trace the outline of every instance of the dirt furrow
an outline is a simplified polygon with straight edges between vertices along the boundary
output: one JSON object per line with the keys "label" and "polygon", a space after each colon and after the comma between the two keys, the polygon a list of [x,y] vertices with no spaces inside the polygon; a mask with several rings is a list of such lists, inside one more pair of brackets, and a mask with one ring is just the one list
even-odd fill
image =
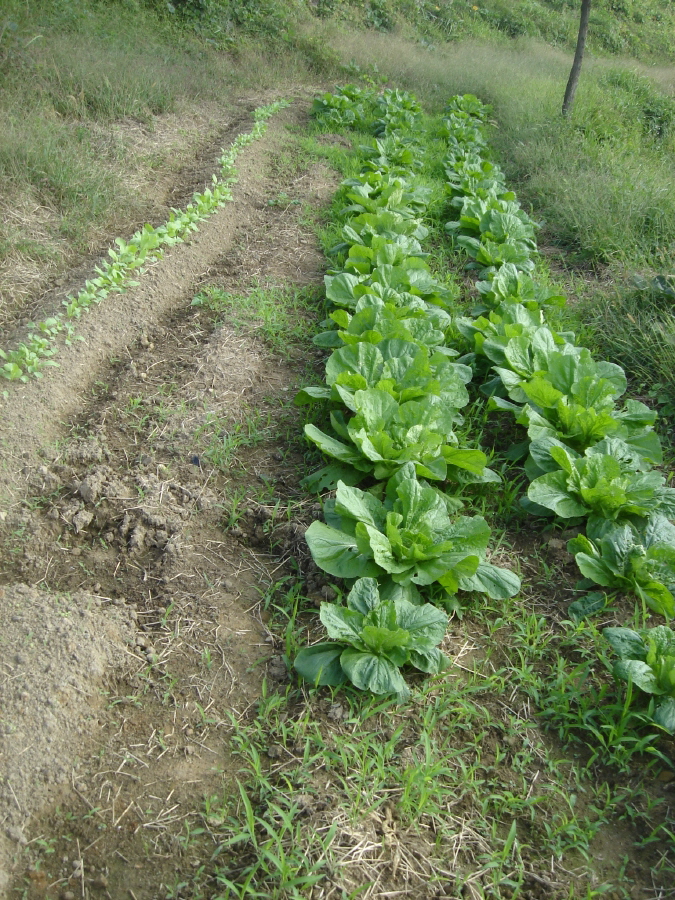
{"label": "dirt furrow", "polygon": [[[304,121],[307,104],[297,103],[271,124],[268,134],[241,157],[234,203],[210,218],[188,244],[176,247],[144,275],[137,289],[108,300],[82,323],[82,341],[59,353],[60,366],[40,381],[11,391],[3,407],[2,486],[6,499],[0,529],[2,541],[0,628],[2,644],[0,758],[0,893],[33,897],[165,897],[190,865],[187,835],[204,810],[204,798],[229,789],[238,764],[225,745],[229,723],[259,697],[263,675],[272,687],[286,681],[286,668],[265,625],[275,590],[283,589],[284,565],[298,556],[302,529],[293,523],[293,508],[313,514],[296,489],[303,450],[293,443],[299,427],[289,401],[306,357],[265,341],[260,323],[191,304],[194,295],[209,288],[243,294],[262,286],[306,289],[321,282],[323,261],[311,228],[301,224],[304,209],[327,202],[337,181],[323,166],[300,157],[289,129]],[[269,524],[281,504],[290,513],[276,554],[270,553]]]}

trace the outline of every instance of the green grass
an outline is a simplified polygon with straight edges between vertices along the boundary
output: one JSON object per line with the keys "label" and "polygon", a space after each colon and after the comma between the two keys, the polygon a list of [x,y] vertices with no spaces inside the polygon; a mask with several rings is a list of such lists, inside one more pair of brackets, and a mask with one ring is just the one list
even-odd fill
{"label": "green grass", "polygon": [[[617,896],[629,896],[631,881],[618,861],[603,865],[595,857],[596,841],[604,829],[625,829],[628,820],[666,850],[655,878],[669,878],[668,831],[665,809],[638,782],[627,788],[599,778],[593,757],[575,764],[529,705],[533,696],[553,717],[573,708],[577,728],[584,734],[583,707],[576,704],[578,673],[571,670],[563,654],[564,645],[542,613],[542,597],[471,609],[462,623],[452,628],[445,647],[456,663],[445,675],[419,682],[411,702],[401,707],[389,698],[366,697],[348,688],[336,694],[291,686],[279,692],[268,690],[248,717],[232,720],[232,747],[242,760],[238,791],[207,798],[202,824],[215,846],[212,874],[226,897],[306,898],[316,877],[341,897],[354,897],[376,884],[383,890],[402,890],[409,895],[435,885],[455,897],[472,888],[471,897],[526,897],[533,883],[548,882],[551,897],[583,898],[618,891]],[[290,660],[315,614],[297,586],[285,581],[269,589],[274,629],[282,638]],[[602,763],[636,763],[639,747],[618,739],[607,741]],[[554,677],[544,676],[552,658]]]}
{"label": "green grass", "polygon": [[192,305],[205,308],[217,314],[219,322],[235,329],[245,328],[259,336],[273,352],[283,359],[287,359],[297,354],[298,348],[307,349],[308,341],[316,330],[317,313],[323,307],[317,288],[285,288],[273,285],[254,287],[249,292],[239,294],[225,291],[215,286],[207,287],[193,299]]}
{"label": "green grass", "polygon": [[672,308],[672,298],[667,294],[648,288],[640,290],[628,286],[604,296],[600,296],[582,305],[581,312],[593,329],[596,342],[604,355],[623,366],[630,378],[633,391],[640,394],[659,409],[661,427],[668,433],[667,456],[671,457],[672,432],[675,425],[675,319]]}
{"label": "green grass", "polygon": [[[321,18],[350,24],[357,23],[365,28],[385,33],[395,31],[411,32],[427,46],[440,41],[459,41],[471,38],[505,41],[520,38],[534,38],[571,51],[574,47],[578,30],[580,5],[578,0],[441,0],[427,0],[415,3],[404,0],[319,0],[311,6],[315,15]],[[588,40],[589,49],[592,53],[631,55],[655,61],[671,58],[675,49],[673,38],[674,14],[669,0],[593,0]]]}
{"label": "green grass", "polygon": [[236,466],[241,467],[242,463],[238,455],[240,451],[260,446],[270,439],[272,432],[271,416],[264,417],[259,410],[242,415],[242,421],[234,423],[220,419],[214,414],[207,414],[206,421],[195,433],[195,438],[200,441],[209,440],[203,455],[215,466],[224,472]]}

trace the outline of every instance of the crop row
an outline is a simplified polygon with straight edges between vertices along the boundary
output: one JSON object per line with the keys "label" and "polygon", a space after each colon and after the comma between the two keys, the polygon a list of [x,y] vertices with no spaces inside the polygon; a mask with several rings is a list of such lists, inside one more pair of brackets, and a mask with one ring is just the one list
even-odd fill
{"label": "crop row", "polygon": [[[654,428],[656,413],[636,399],[621,400],[628,386],[623,368],[608,361],[596,361],[588,349],[576,345],[573,333],[558,331],[546,324],[546,312],[565,303],[565,298],[535,278],[536,225],[506,188],[502,171],[487,158],[484,125],[488,110],[475,97],[452,102],[444,125],[449,149],[444,163],[454,216],[445,226],[455,245],[470,257],[469,267],[477,271],[481,304],[473,318],[459,318],[454,322],[471,364],[492,409],[506,411],[526,430],[526,438],[509,449],[511,460],[522,460],[530,483],[522,506],[537,516],[554,516],[572,525],[585,526],[585,532],[567,543],[583,576],[579,589],[596,585],[614,592],[634,592],[641,602],[644,621],[648,609],[669,619],[675,615],[675,525],[675,491],[656,468],[663,463],[662,447]],[[675,633],[666,625],[638,632],[625,628],[606,628],[604,634],[619,657],[614,675],[657,697],[653,720],[670,732],[675,732]],[[574,605],[577,616],[599,611],[608,603],[606,594],[592,593]]]}
{"label": "crop row", "polygon": [[[438,670],[441,621],[422,600],[454,610],[458,588],[506,598],[519,590],[515,575],[484,562],[490,529],[481,517],[456,516],[462,504],[452,493],[452,483],[499,480],[479,451],[460,446],[455,431],[469,397],[465,386],[474,377],[494,410],[507,410],[528,433],[506,456],[522,461],[530,483],[523,506],[534,515],[555,516],[587,530],[568,544],[584,577],[580,589],[596,584],[614,591],[634,591],[646,608],[670,618],[675,612],[675,526],[675,492],[655,468],[663,461],[653,411],[635,399],[619,404],[628,384],[620,366],[597,360],[568,333],[546,325],[545,310],[565,305],[565,297],[536,278],[536,224],[520,207],[498,167],[488,159],[484,125],[488,110],[475,96],[456,97],[449,103],[443,127],[448,149],[445,167],[453,219],[445,226],[455,245],[470,257],[469,267],[477,271],[481,304],[473,317],[450,318],[451,293],[431,276],[421,243],[428,234],[422,220],[430,192],[414,182],[423,147],[413,138],[420,110],[412,96],[393,90],[379,95],[349,87],[315,100],[314,114],[327,125],[367,127],[378,137],[367,147],[361,176],[344,182],[343,243],[335,249],[346,259],[342,270],[325,278],[333,328],[318,337],[318,345],[334,349],[326,365],[326,385],[303,390],[296,402],[329,401],[331,434],[308,424],[306,436],[335,461],[305,480],[313,490],[337,486],[336,496],[325,504],[326,523],[313,523],[306,535],[314,559],[326,572],[355,583],[345,607],[322,603],[321,618],[332,640],[301,651],[294,665],[303,676],[319,684],[340,684],[348,678],[361,688],[406,693],[398,668],[408,662],[427,672]],[[626,628],[605,628],[605,635],[619,657],[614,674],[657,696],[653,719],[666,730],[675,732],[675,636],[668,626],[636,632]],[[594,593],[575,603],[574,615],[587,615],[606,606],[607,596]],[[414,628],[413,609],[430,624]]]}
{"label": "crop row", "polygon": [[315,343],[332,351],[326,363],[325,384],[300,391],[298,405],[322,401],[330,406],[330,431],[307,424],[305,434],[332,462],[304,480],[310,490],[337,489],[324,504],[324,522],[313,522],[305,535],[315,563],[328,573],[352,585],[346,604],[322,603],[320,617],[331,639],[300,651],[293,665],[312,683],[336,685],[350,679],[358,688],[406,696],[407,688],[399,668],[407,663],[427,673],[439,673],[447,661],[438,648],[448,623],[444,609],[456,610],[458,590],[480,592],[499,599],[514,596],[521,587],[517,575],[486,560],[491,531],[483,517],[459,514],[464,505],[453,488],[471,482],[499,482],[482,451],[462,445],[457,432],[469,396],[466,387],[473,373],[446,341],[453,324],[449,311],[455,298],[452,291],[432,276],[421,244],[429,232],[422,222],[431,190],[414,182],[424,148],[412,137],[421,111],[411,95],[394,90],[376,96],[352,87],[316,100],[314,112],[324,124],[360,124],[367,119],[376,136],[363,151],[362,174],[342,183],[342,241],[334,251],[345,263],[326,277],[326,295],[333,309]]}
{"label": "crop row", "polygon": [[86,281],[83,289],[77,294],[68,296],[62,303],[63,309],[55,315],[31,326],[27,339],[12,350],[0,350],[0,377],[10,381],[26,381],[31,377],[41,377],[43,367],[57,365],[53,358],[57,351],[57,339],[61,334],[69,345],[76,337],[76,322],[89,307],[100,303],[112,292],[121,292],[138,284],[134,279],[135,274],[142,274],[144,265],[162,258],[165,248],[184,241],[189,233],[197,230],[199,223],[232,199],[231,187],[237,180],[234,165],[236,158],[243,149],[265,133],[268,119],[290,102],[281,100],[254,111],[255,124],[251,132],[239,135],[219,160],[220,174],[212,176],[212,186],[201,192],[195,192],[192,201],[182,210],[172,209],[168,222],[156,228],[147,224],[133,235],[128,243],[119,237],[115,242],[116,246],[108,251],[109,261],[103,261],[96,269],[97,276]]}

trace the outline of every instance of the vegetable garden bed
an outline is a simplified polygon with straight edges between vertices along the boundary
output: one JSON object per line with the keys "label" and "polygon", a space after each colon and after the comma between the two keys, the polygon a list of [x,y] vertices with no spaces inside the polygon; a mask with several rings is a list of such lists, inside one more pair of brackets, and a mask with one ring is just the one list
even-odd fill
{"label": "vegetable garden bed", "polygon": [[[33,578],[31,551],[58,524],[64,557],[53,564],[54,588],[68,591],[81,583],[123,604],[133,596],[141,627],[137,669],[110,696],[100,760],[73,767],[73,797],[41,823],[22,852],[28,869],[16,896],[64,896],[67,891],[153,898],[538,897],[668,897],[675,867],[672,815],[672,491],[665,479],[653,412],[625,394],[622,371],[576,345],[561,291],[550,285],[536,254],[536,223],[520,209],[487,151],[485,107],[473,97],[454,98],[444,116],[429,119],[409,94],[348,87],[314,102],[318,128],[292,139],[288,156],[331,159],[346,175],[328,222],[315,223],[330,261],[324,297],[288,275],[308,238],[300,226],[312,196],[301,175],[267,179],[259,229],[244,230],[238,250],[197,282],[184,307],[112,369],[71,441],[44,467],[45,497],[16,524],[8,572]],[[315,282],[317,257],[302,276]]]}

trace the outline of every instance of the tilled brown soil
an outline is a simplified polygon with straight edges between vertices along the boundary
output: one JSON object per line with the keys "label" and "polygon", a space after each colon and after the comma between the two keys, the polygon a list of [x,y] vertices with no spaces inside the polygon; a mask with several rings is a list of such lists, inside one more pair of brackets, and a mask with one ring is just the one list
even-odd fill
{"label": "tilled brown soil", "polygon": [[[225,747],[229,723],[257,700],[264,675],[272,685],[286,680],[286,668],[265,625],[273,587],[302,556],[302,527],[291,521],[276,531],[277,551],[270,554],[270,523],[280,502],[309,518],[317,514],[296,491],[302,448],[282,436],[300,432],[290,401],[300,370],[308,363],[290,349],[277,359],[251,325],[245,328],[190,304],[197,291],[211,284],[245,293],[252,284],[320,285],[324,264],[311,229],[300,224],[303,203],[319,208],[335,191],[337,177],[318,164],[287,164],[294,145],[290,130],[305,120],[307,103],[302,99],[271,121],[269,132],[240,156],[234,202],[208,219],[189,243],[173,248],[141,278],[139,287],[108,299],[82,322],[82,341],[60,350],[58,367],[41,381],[9,388],[2,406],[0,616],[1,665],[0,698],[0,896],[164,898],[179,875],[191,866],[184,837],[208,797],[228,789],[238,764]],[[283,192],[298,203],[268,203]]]}

